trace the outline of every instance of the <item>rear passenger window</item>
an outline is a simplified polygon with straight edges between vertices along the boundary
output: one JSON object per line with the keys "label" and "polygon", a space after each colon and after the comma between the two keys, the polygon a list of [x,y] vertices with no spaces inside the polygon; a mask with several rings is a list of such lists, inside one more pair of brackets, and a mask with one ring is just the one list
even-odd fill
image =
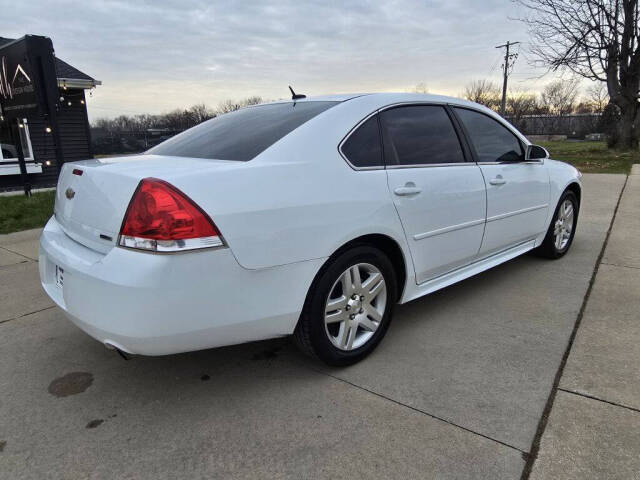
{"label": "rear passenger window", "polygon": [[478,162],[491,162],[524,161],[524,152],[521,143],[513,133],[497,121],[484,114],[472,110],[461,108],[455,108],[456,113],[464,125],[478,156]]}
{"label": "rear passenger window", "polygon": [[381,117],[384,133],[385,162],[389,165],[418,165],[452,163],[464,162],[464,155],[454,127],[445,109],[440,106],[427,106],[416,105],[395,108],[382,112]]}
{"label": "rear passenger window", "polygon": [[351,164],[356,167],[378,167],[383,166],[382,145],[377,117],[377,115],[374,115],[359,126],[347,139],[341,147],[342,152]]}

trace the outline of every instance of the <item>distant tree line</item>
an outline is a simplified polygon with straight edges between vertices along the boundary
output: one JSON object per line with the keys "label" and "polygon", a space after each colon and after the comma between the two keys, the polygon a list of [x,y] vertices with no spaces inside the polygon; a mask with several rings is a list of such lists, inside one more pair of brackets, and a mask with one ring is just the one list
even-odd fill
{"label": "distant tree line", "polygon": [[100,118],[94,121],[91,126],[92,146],[94,154],[134,153],[143,151],[178,133],[219,115],[237,110],[243,107],[257,104],[263,101],[261,97],[255,96],[239,100],[227,100],[221,103],[215,109],[202,104],[195,105],[185,109],[178,109],[162,114],[155,114],[121,115],[114,118]]}
{"label": "distant tree line", "polygon": [[[605,85],[597,84],[587,89],[585,96],[581,95],[578,79],[560,79],[553,81],[546,86],[540,94],[523,91],[512,91],[508,93],[506,103],[506,116],[517,120],[526,115],[542,115],[565,116],[573,114],[602,114],[609,101]],[[473,81],[466,86],[463,96],[468,100],[482,104],[495,111],[499,111],[500,107],[502,91],[499,85],[488,80],[481,79]]]}
{"label": "distant tree line", "polygon": [[[575,78],[553,80],[539,93],[523,91],[510,91],[507,96],[505,117],[525,134],[533,135],[565,134],[581,138],[590,133],[607,133],[607,127],[604,115],[609,101],[606,86],[602,84],[595,84],[587,89],[583,95],[579,85],[579,80]],[[466,87],[462,96],[468,100],[484,105],[497,112],[500,110],[502,92],[499,85],[488,80],[481,79],[470,82]]]}

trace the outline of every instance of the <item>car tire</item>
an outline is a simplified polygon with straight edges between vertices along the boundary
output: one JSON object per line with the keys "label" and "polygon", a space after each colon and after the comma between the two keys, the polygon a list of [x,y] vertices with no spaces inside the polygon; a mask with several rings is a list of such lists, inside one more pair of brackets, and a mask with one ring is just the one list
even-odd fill
{"label": "car tire", "polygon": [[[327,263],[319,273],[313,283],[308,295],[300,318],[294,334],[294,339],[303,352],[315,357],[332,366],[344,366],[356,363],[373,351],[384,336],[390,324],[397,297],[397,281],[394,268],[388,257],[376,247],[364,245],[352,248],[338,255]],[[361,278],[359,284],[356,275]]]}
{"label": "car tire", "polygon": [[[566,254],[572,244],[575,234],[579,211],[579,204],[576,196],[574,192],[568,190],[563,193],[560,199],[555,210],[552,220],[542,244],[533,251],[538,255],[545,258],[554,259],[560,258]],[[568,217],[566,208],[570,208],[571,212],[570,219]]]}

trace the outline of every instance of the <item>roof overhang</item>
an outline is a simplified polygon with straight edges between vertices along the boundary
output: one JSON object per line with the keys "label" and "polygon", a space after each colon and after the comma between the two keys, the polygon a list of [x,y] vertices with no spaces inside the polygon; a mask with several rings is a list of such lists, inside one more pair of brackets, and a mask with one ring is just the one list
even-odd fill
{"label": "roof overhang", "polygon": [[59,88],[63,88],[86,89],[90,89],[102,84],[102,82],[98,80],[90,79],[84,79],[62,78],[58,78],[57,80]]}

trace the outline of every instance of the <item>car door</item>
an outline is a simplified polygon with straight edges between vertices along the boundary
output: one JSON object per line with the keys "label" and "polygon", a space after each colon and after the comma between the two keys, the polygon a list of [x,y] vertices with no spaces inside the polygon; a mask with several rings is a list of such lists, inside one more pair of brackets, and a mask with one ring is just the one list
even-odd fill
{"label": "car door", "polygon": [[486,214],[486,191],[481,171],[475,163],[465,161],[465,151],[447,109],[441,105],[405,105],[390,108],[380,112],[388,186],[402,224],[413,261],[418,284],[472,262],[476,258],[481,244]]}
{"label": "car door", "polygon": [[459,119],[475,153],[476,159],[482,171],[487,186],[487,220],[480,255],[486,256],[530,240],[545,231],[548,213],[550,189],[548,173],[543,161],[525,161],[525,148],[523,144],[511,130],[489,115],[467,108],[457,107],[453,109]]}

